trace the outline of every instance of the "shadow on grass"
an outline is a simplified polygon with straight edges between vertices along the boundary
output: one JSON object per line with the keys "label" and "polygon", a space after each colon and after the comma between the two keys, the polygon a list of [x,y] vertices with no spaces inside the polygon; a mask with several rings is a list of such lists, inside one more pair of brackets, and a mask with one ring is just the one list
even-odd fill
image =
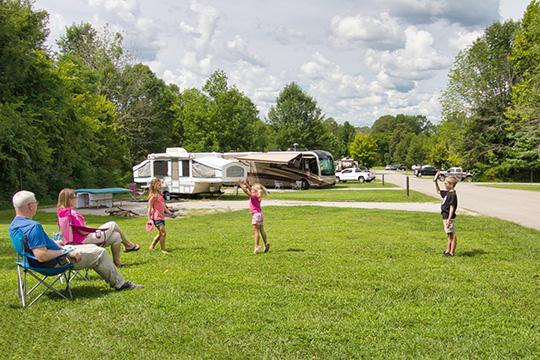
{"label": "shadow on grass", "polygon": [[[72,300],[82,299],[82,298],[86,299],[99,298],[108,295],[116,291],[113,288],[105,290],[104,289],[94,285],[81,285],[72,282],[71,289],[73,295],[73,299],[65,299],[50,291],[42,296],[42,298],[37,301],[34,306],[42,301],[63,302],[68,302]],[[2,307],[14,310],[23,309],[19,298],[16,294],[16,284],[14,284],[14,291],[13,302],[7,303],[0,305]],[[64,286],[61,288],[55,288],[66,296],[68,296]],[[29,303],[34,298],[27,300]]]}
{"label": "shadow on grass", "polygon": [[479,256],[487,254],[483,249],[473,249],[473,250],[460,253],[458,253],[458,256],[469,257]]}
{"label": "shadow on grass", "polygon": [[304,249],[296,248],[289,248],[285,250],[288,252],[305,252],[305,250]]}

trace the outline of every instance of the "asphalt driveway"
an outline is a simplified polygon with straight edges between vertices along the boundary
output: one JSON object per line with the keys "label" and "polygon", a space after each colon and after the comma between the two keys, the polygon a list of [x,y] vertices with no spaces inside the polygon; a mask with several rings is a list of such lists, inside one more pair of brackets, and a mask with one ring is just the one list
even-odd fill
{"label": "asphalt driveway", "polygon": [[[456,188],[459,203],[458,208],[476,212],[480,214],[495,217],[514,222],[527,227],[540,230],[540,192],[532,191],[497,188],[492,188],[480,186],[474,183],[463,183],[459,182]],[[410,189],[429,195],[436,196],[435,187],[431,177],[416,178],[412,174],[409,178]],[[406,176],[401,173],[381,171],[385,176],[385,181],[404,187],[406,183]],[[440,181],[439,186],[444,189],[444,185]],[[380,180],[381,176],[378,173],[377,180]]]}

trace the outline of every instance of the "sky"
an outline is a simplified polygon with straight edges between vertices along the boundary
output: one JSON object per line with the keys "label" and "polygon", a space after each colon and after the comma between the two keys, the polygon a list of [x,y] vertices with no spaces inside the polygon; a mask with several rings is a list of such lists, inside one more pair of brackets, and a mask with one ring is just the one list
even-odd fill
{"label": "sky", "polygon": [[235,85],[255,103],[262,119],[267,118],[268,111],[285,85],[294,81],[308,94],[314,98],[324,114],[340,123],[347,121],[356,126],[370,126],[378,117],[388,114],[426,115],[433,123],[439,122],[441,109],[439,99],[447,83],[447,76],[457,53],[471,44],[493,21],[520,20],[529,2],[525,0],[277,0],[270,1],[238,0],[66,0],[36,0],[35,7],[49,12],[49,45],[54,51],[56,39],[64,33],[66,26],[88,22],[101,31],[106,25],[113,31],[121,32],[124,38],[124,48],[139,62],[146,64],[165,82],[178,84],[181,91],[192,87],[201,88],[208,77],[217,69],[225,70],[231,85]]}

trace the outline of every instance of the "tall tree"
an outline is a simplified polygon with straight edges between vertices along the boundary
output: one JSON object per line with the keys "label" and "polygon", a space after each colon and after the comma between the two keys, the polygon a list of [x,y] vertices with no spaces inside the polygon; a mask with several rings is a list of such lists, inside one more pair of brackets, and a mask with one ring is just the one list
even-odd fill
{"label": "tall tree", "polygon": [[118,111],[118,123],[121,127],[124,139],[129,148],[129,162],[133,164],[145,159],[148,153],[159,152],[172,145],[173,131],[173,123],[176,116],[174,109],[176,95],[173,89],[167,85],[153,73],[146,64],[126,65],[121,74],[119,85],[122,90],[117,92],[116,104]]}
{"label": "tall tree", "polygon": [[488,27],[480,38],[475,41],[471,47],[459,53],[449,76],[449,83],[442,97],[443,113],[443,119],[450,121],[463,112],[470,118],[467,125],[462,148],[465,166],[473,166],[479,169],[489,169],[494,176],[497,168],[504,158],[507,149],[511,142],[505,124],[506,119],[504,113],[510,103],[512,87],[516,81],[509,59],[512,50],[512,46],[519,23],[508,21],[502,24],[497,22]]}
{"label": "tall tree", "polygon": [[43,11],[34,11],[31,1],[1,1],[0,6],[0,69],[0,169],[4,177],[0,187],[0,199],[9,197],[19,186],[32,190],[42,196],[54,191],[55,185],[51,184],[59,164],[56,160],[63,153],[55,150],[62,141],[59,131],[66,126],[66,108],[63,85],[55,67],[43,44],[47,34],[46,24],[47,14]]}
{"label": "tall tree", "polygon": [[540,4],[539,0],[533,0],[528,6],[522,21],[522,27],[516,37],[514,48],[511,55],[511,60],[514,71],[519,81],[512,89],[512,105],[507,112],[508,120],[507,124],[511,134],[512,146],[508,151],[506,163],[506,167],[514,173],[521,175],[521,179],[539,180],[540,174],[540,49]]}
{"label": "tall tree", "polygon": [[350,146],[350,151],[351,157],[355,160],[361,165],[368,167],[374,166],[377,158],[377,145],[375,140],[371,136],[366,134],[358,133],[355,137],[353,141]]}
{"label": "tall tree", "polygon": [[285,86],[277,98],[276,105],[271,107],[268,115],[269,123],[273,133],[273,139],[276,146],[281,149],[286,149],[297,143],[300,147],[312,149],[320,148],[324,147],[326,133],[322,121],[324,117],[321,110],[314,99],[306,94],[297,84],[293,82]]}
{"label": "tall tree", "polygon": [[249,151],[255,149],[263,149],[266,145],[266,132],[265,125],[258,118],[258,112],[252,101],[234,86],[229,86],[226,74],[220,70],[216,70],[208,79],[202,88],[209,96],[196,89],[187,89],[180,97],[180,116],[185,132],[185,139],[184,146],[191,151]]}

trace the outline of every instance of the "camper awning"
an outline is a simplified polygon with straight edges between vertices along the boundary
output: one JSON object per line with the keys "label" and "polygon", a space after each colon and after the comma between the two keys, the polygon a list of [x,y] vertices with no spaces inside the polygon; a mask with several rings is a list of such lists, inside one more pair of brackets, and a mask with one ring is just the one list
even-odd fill
{"label": "camper awning", "polygon": [[301,156],[301,152],[285,152],[281,153],[269,153],[255,154],[237,157],[237,160],[244,161],[249,161],[267,163],[272,163],[287,164],[291,161],[300,156]]}
{"label": "camper awning", "polygon": [[207,156],[209,157],[194,158],[193,161],[204,165],[211,168],[218,170],[222,170],[228,165],[232,163],[237,163],[237,161],[233,160],[229,160],[212,156]]}

